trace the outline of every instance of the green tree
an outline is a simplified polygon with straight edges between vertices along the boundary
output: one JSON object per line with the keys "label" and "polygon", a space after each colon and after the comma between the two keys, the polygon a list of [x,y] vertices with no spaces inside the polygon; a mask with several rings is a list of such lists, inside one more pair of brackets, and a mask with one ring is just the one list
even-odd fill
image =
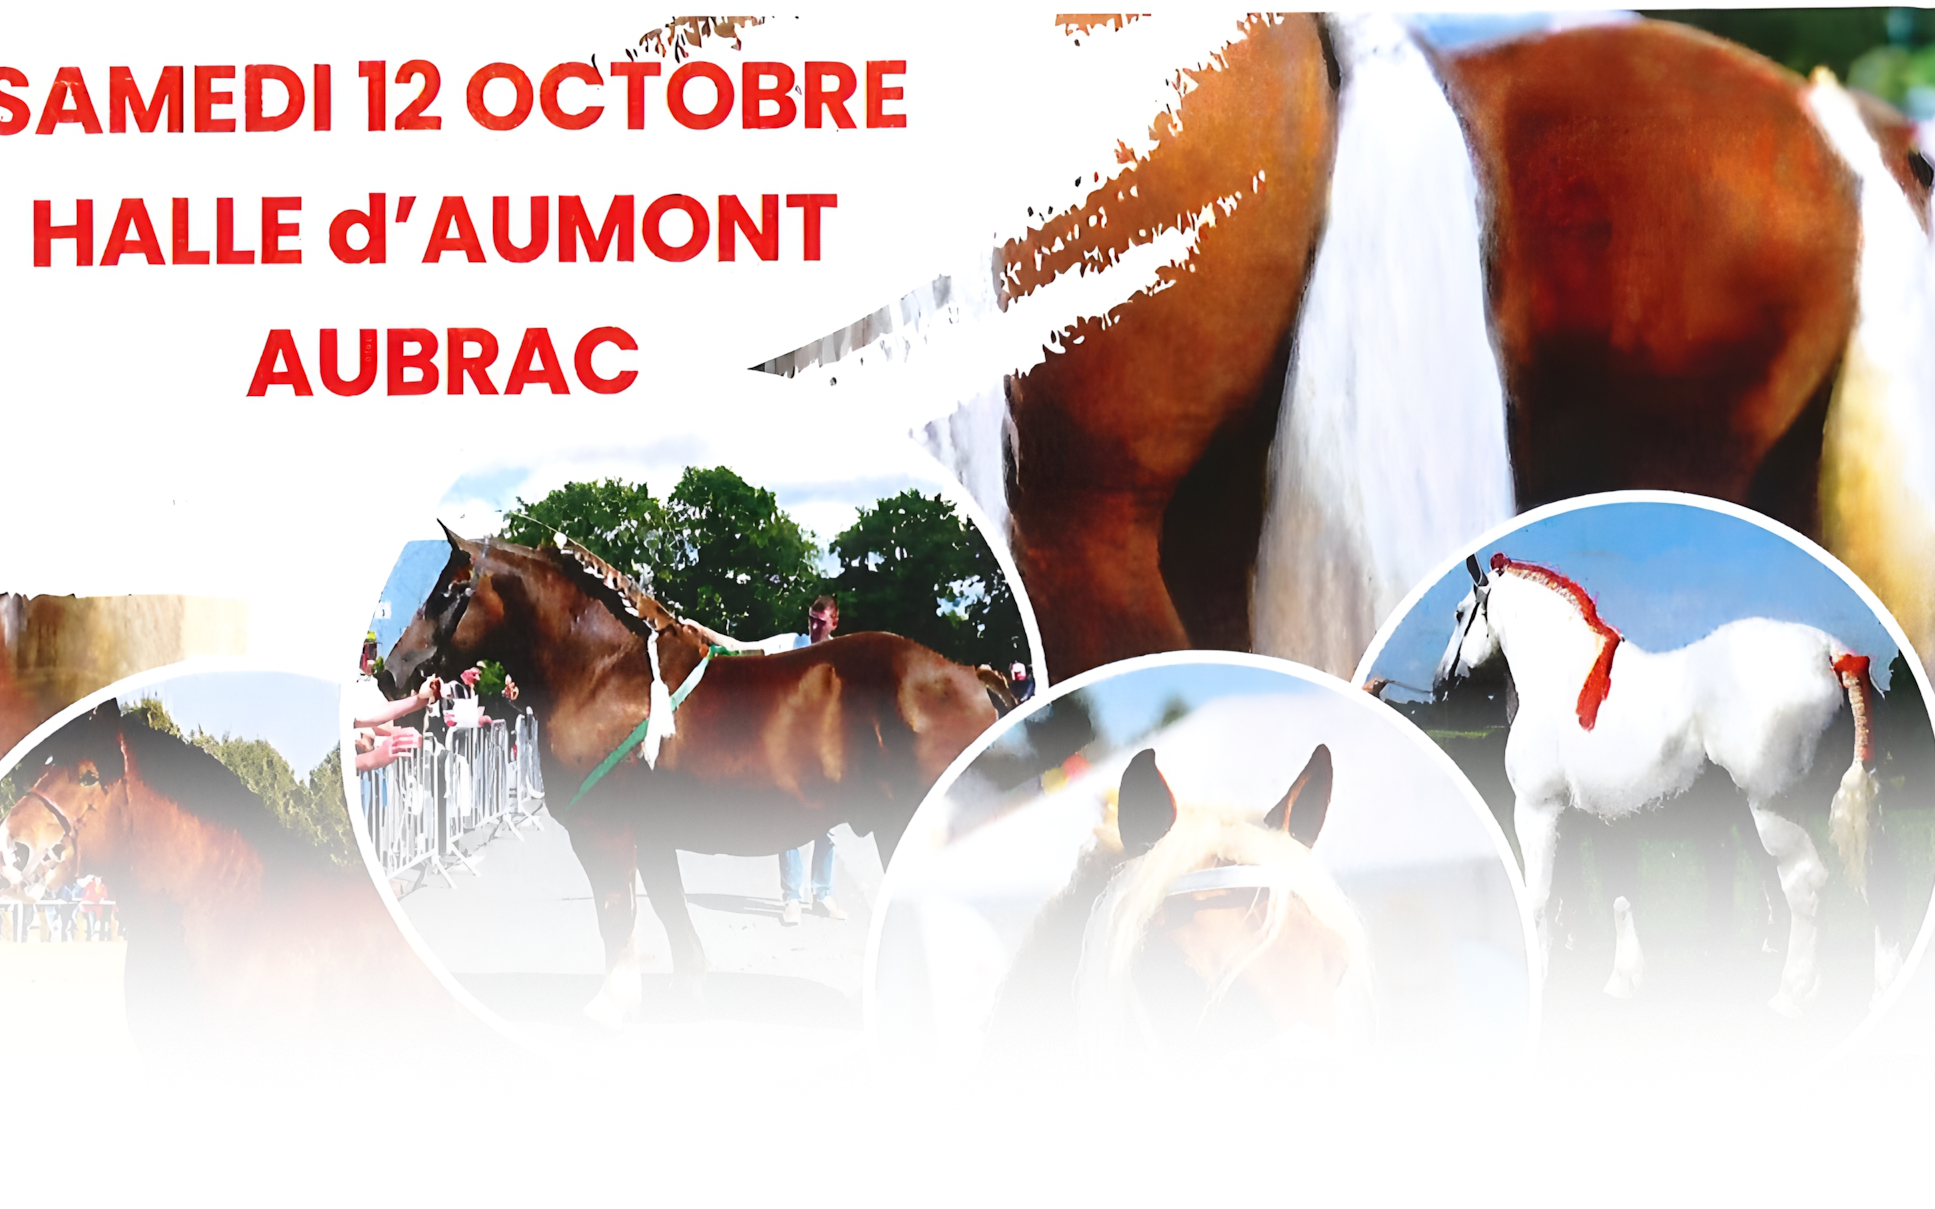
{"label": "green tree", "polygon": [[343,793],[340,750],[331,752],[305,780],[299,780],[283,756],[268,741],[224,736],[220,738],[197,732],[187,740],[210,754],[237,776],[261,801],[282,827],[310,847],[323,852],[333,862],[344,867],[360,863]]}
{"label": "green tree", "polygon": [[884,630],[918,641],[959,662],[1001,664],[1029,658],[1018,606],[987,542],[941,497],[909,489],[861,510],[854,524],[834,538],[829,549],[841,568],[824,589],[839,599],[842,631]]}
{"label": "green tree", "polygon": [[522,545],[541,547],[550,543],[554,531],[561,530],[605,560],[630,573],[648,591],[653,581],[654,564],[660,551],[665,520],[664,507],[643,483],[633,485],[612,478],[590,483],[570,482],[532,503],[518,498],[513,513],[506,518],[499,535]]}
{"label": "green tree", "polygon": [[542,545],[557,528],[629,574],[672,611],[733,635],[751,639],[802,629],[809,604],[820,589],[817,562],[820,551],[812,536],[780,508],[774,492],[752,486],[727,467],[688,468],[665,502],[655,499],[645,484],[632,485],[616,480],[567,484],[535,502],[517,501],[517,514],[507,518],[500,535],[526,545]]}
{"label": "green tree", "polygon": [[821,551],[812,536],[780,508],[774,492],[752,486],[727,467],[688,468],[668,500],[654,594],[673,611],[735,636],[751,639],[803,629],[810,604],[820,590],[817,563]]}
{"label": "green tree", "polygon": [[1816,66],[1827,66],[1845,81],[1855,61],[1872,48],[1892,44],[1905,47],[1935,40],[1935,12],[1903,8],[1794,8],[1782,9],[1661,10],[1644,12],[1648,17],[1690,25],[1737,42],[1805,76]]}

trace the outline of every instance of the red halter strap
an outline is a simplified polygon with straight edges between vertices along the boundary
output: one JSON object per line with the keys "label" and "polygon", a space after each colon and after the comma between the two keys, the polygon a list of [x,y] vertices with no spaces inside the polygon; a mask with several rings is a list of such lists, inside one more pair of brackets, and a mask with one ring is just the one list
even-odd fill
{"label": "red halter strap", "polygon": [[1620,633],[1600,618],[1594,601],[1580,585],[1550,568],[1509,559],[1501,553],[1495,553],[1490,560],[1492,571],[1500,573],[1508,572],[1539,584],[1564,596],[1577,610],[1588,627],[1600,640],[1600,649],[1582,686],[1576,703],[1576,714],[1582,729],[1590,731],[1595,727],[1599,710],[1610,690],[1610,673],[1615,651],[1621,640]]}

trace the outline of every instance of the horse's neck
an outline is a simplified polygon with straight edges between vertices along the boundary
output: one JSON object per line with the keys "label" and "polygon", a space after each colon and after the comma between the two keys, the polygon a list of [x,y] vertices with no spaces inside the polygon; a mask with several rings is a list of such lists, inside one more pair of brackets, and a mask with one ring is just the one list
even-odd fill
{"label": "horse's neck", "polygon": [[516,602],[506,600],[506,614],[496,628],[498,639],[483,656],[500,662],[541,716],[588,696],[600,696],[625,689],[627,680],[649,676],[630,660],[629,632],[601,604],[561,578],[557,583],[540,583],[532,573],[513,572],[525,585]]}
{"label": "horse's neck", "polygon": [[[125,799],[117,807],[122,819],[103,855],[108,881],[118,892],[182,903],[197,892],[238,889],[259,885],[264,865],[260,853],[234,830],[199,817],[140,781],[136,766],[130,761],[125,775],[128,787]],[[84,828],[76,839],[85,860],[90,837]]]}
{"label": "horse's neck", "polygon": [[1600,652],[1603,640],[1568,599],[1548,588],[1511,575],[1500,575],[1493,586],[1487,611],[1521,699],[1542,699],[1549,696],[1576,697]]}
{"label": "horse's neck", "polygon": [[[634,642],[635,635],[596,600],[584,595],[547,609],[528,608],[526,616],[506,616],[503,629],[524,638],[501,645],[495,653],[540,718],[544,748],[571,764],[595,763],[646,716],[652,675],[650,654]],[[670,690],[676,691],[705,655],[705,647],[676,628],[665,631],[658,640],[660,674]]]}

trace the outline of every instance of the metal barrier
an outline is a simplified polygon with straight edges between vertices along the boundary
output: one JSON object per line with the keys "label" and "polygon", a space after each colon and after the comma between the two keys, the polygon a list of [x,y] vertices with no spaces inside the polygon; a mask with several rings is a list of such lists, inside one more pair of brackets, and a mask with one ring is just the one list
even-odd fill
{"label": "metal barrier", "polygon": [[505,832],[517,837],[521,825],[539,826],[537,814],[545,802],[539,762],[537,721],[528,709],[509,726],[486,719],[482,726],[453,728],[444,735],[426,734],[419,750],[359,778],[363,813],[382,869],[394,881],[415,868],[419,876],[404,892],[420,887],[433,872],[450,882],[450,865],[459,865],[474,873],[476,851]]}
{"label": "metal barrier", "polygon": [[0,942],[25,943],[35,940],[44,943],[72,941],[101,941],[119,939],[121,934],[117,905],[113,900],[84,901],[80,900],[26,902],[18,900],[0,900]]}

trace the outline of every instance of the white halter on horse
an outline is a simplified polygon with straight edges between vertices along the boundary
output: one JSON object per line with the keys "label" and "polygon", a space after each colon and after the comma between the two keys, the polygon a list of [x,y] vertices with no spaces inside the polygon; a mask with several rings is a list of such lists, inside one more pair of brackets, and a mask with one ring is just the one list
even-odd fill
{"label": "white halter on horse", "polygon": [[[1454,678],[1503,657],[1519,699],[1506,748],[1506,771],[1515,795],[1514,817],[1539,939],[1541,974],[1550,948],[1549,902],[1559,816],[1568,806],[1609,821],[1664,803],[1686,791],[1708,762],[1723,768],[1746,795],[1759,838],[1777,865],[1792,917],[1782,981],[1769,1006],[1786,1015],[1799,1015],[1818,991],[1816,913],[1828,870],[1804,826],[1775,808],[1812,766],[1820,739],[1847,700],[1855,720],[1854,754],[1830,807],[1830,835],[1851,883],[1865,894],[1868,833],[1876,783],[1871,771],[1869,660],[1822,630],[1758,617],[1731,622],[1689,646],[1662,654],[1641,650],[1600,619],[1593,601],[1578,584],[1554,571],[1494,554],[1488,576],[1473,557],[1466,561],[1475,586],[1458,607],[1456,629],[1437,668],[1434,686],[1440,695]],[[1617,947],[1608,993],[1623,997],[1637,992],[1642,961],[1630,910],[1616,903]],[[1898,971],[1900,955],[1884,950],[1877,935],[1877,990]]]}
{"label": "white halter on horse", "polygon": [[[1375,1029],[1369,955],[1362,924],[1348,899],[1310,849],[1327,811],[1331,774],[1328,748],[1320,747],[1284,799],[1265,816],[1229,807],[1177,802],[1147,750],[1130,765],[1118,796],[1117,825],[1128,860],[1124,861],[1090,911],[1076,977],[1080,1042],[1091,1057],[1102,1058],[1134,1050],[1161,1050],[1173,1040],[1154,1019],[1136,972],[1153,934],[1180,900],[1210,898],[1232,891],[1254,891],[1242,943],[1203,946],[1187,962],[1203,985],[1189,997],[1196,1015],[1183,1034],[1217,1029],[1213,1018],[1224,998],[1245,978],[1286,991],[1284,969],[1262,970],[1291,951],[1305,949],[1290,980],[1308,1019],[1275,1019],[1274,1039],[1265,1047],[1283,1057],[1307,1059],[1353,1052],[1369,1042]],[[1326,950],[1320,959],[1309,956],[1312,947]]]}

